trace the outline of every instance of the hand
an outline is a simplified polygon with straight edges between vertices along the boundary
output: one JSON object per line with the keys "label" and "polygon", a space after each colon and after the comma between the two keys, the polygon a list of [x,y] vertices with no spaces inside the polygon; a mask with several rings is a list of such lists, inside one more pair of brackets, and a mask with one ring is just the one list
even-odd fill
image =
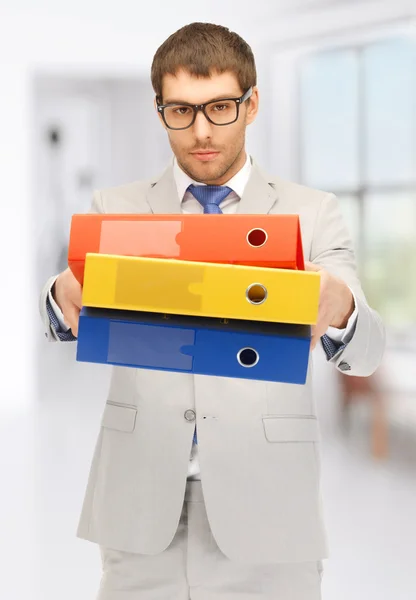
{"label": "hand", "polygon": [[354,298],[349,288],[343,280],[331,274],[322,267],[310,262],[305,262],[305,271],[319,272],[321,276],[320,297],[317,324],[312,327],[312,331],[311,350],[313,350],[319,340],[326,332],[329,326],[335,327],[341,329],[345,328],[354,310]]}
{"label": "hand", "polygon": [[60,274],[56,280],[52,290],[52,294],[61,311],[62,311],[65,323],[70,327],[73,334],[76,338],[78,335],[78,328],[79,316],[82,305],[82,288],[80,284],[74,276],[69,268],[68,268]]}

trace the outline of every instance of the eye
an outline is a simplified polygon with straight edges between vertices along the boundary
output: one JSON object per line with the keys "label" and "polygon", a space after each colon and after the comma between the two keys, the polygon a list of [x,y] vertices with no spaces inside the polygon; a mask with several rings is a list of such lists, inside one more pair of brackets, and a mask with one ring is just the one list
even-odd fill
{"label": "eye", "polygon": [[222,112],[228,109],[229,108],[229,104],[223,103],[221,104],[216,104],[212,106],[212,110],[216,111],[217,112]]}
{"label": "eye", "polygon": [[181,116],[188,115],[191,110],[190,107],[182,106],[180,106],[176,108],[172,111]]}

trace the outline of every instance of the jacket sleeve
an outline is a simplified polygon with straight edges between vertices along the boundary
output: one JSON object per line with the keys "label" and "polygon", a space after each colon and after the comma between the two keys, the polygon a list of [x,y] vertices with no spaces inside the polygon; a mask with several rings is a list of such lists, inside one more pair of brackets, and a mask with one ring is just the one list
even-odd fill
{"label": "jacket sleeve", "polygon": [[[368,305],[358,277],[354,250],[352,242],[339,206],[339,202],[334,194],[326,194],[323,198],[316,219],[311,248],[311,262],[320,265],[328,271],[342,279],[352,290],[356,301],[357,317],[354,330],[350,340],[346,344],[342,344],[329,360],[340,371],[348,375],[359,376],[369,376],[376,370],[381,363],[385,348],[385,329],[379,314]],[[322,339],[324,350],[326,340]]]}
{"label": "jacket sleeve", "polygon": [[[76,341],[77,338],[73,335],[70,329],[65,331],[62,327],[52,305],[49,300],[49,294],[58,276],[57,274],[48,279],[42,289],[39,300],[39,309],[44,328],[44,334],[48,341],[53,342],[61,342]],[[105,213],[100,191],[96,190],[94,193],[89,213]]]}

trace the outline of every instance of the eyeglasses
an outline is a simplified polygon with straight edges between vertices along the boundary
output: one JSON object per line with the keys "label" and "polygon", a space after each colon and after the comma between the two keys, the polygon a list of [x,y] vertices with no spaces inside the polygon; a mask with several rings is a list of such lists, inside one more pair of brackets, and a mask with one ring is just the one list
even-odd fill
{"label": "eyeglasses", "polygon": [[157,102],[157,110],[161,114],[165,124],[169,129],[178,130],[186,129],[192,126],[195,122],[198,111],[202,111],[209,122],[218,126],[223,126],[231,124],[238,120],[240,105],[251,97],[253,90],[251,86],[242,97],[236,98],[226,98],[209,102],[201,105],[195,105],[187,103],[176,104],[176,103],[161,105]]}

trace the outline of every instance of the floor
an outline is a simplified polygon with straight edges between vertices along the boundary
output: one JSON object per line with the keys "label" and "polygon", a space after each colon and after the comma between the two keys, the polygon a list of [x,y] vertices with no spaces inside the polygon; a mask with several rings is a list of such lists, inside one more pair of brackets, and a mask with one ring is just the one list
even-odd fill
{"label": "floor", "polygon": [[[75,363],[75,345],[49,344],[41,340],[38,354],[38,398],[34,399],[33,410],[20,414],[3,413],[0,417],[0,466],[3,484],[0,499],[0,515],[1,539],[0,546],[2,598],[9,600],[95,600],[100,576],[99,552],[96,546],[76,538],[75,533],[107,386],[109,373],[105,367]],[[342,429],[338,415],[335,372],[318,353],[315,359],[316,378],[315,383],[323,437],[323,486],[325,510],[332,556],[325,564],[323,600],[414,600],[416,592],[416,434],[401,426],[392,429],[391,455],[386,462],[377,463],[370,457],[367,434],[368,417],[364,406],[355,408],[349,432]]]}

